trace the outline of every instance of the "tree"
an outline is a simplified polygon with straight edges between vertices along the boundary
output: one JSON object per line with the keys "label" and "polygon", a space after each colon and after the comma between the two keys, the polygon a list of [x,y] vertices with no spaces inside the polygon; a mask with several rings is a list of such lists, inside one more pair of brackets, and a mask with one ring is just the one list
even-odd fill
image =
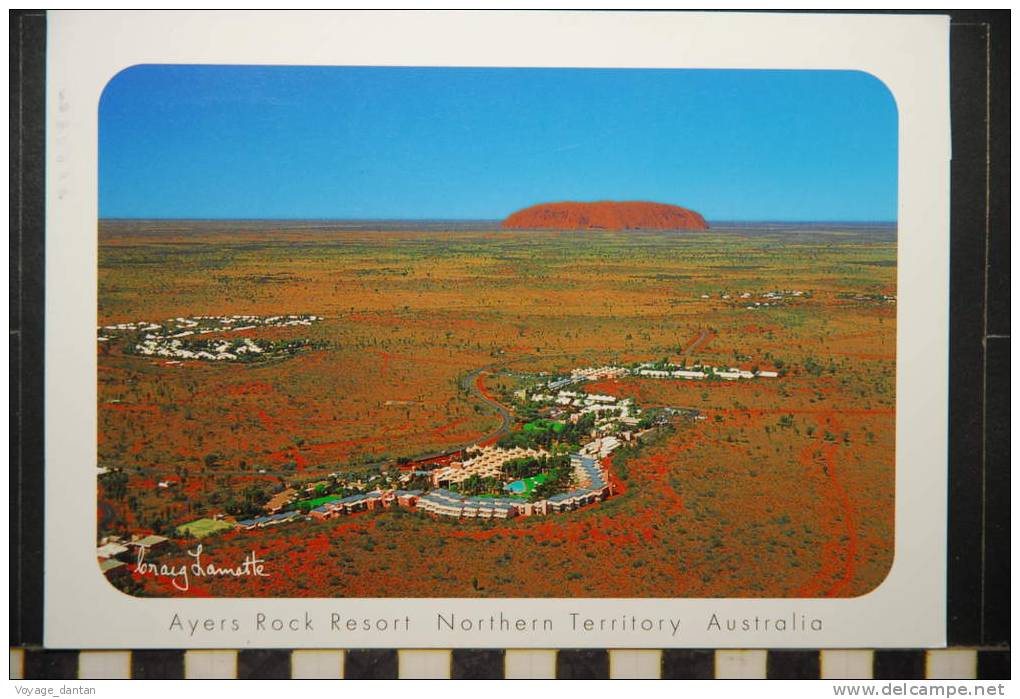
{"label": "tree", "polygon": [[108,497],[115,500],[123,500],[127,495],[128,476],[123,471],[118,470],[105,473],[100,477],[100,481]]}

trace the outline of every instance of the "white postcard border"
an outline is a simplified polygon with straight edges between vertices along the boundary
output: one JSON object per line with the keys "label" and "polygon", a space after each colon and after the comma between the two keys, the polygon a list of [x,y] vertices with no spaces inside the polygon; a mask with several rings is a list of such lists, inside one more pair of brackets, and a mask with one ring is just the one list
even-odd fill
{"label": "white postcard border", "polygon": [[[45,645],[65,648],[418,647],[709,647],[935,647],[945,645],[948,353],[949,180],[948,17],[688,13],[521,12],[371,12],[341,13],[53,12],[48,18],[45,414]],[[98,102],[104,86],[119,70],[141,63],[452,66],[835,69],[867,71],[886,83],[899,108],[899,215],[895,559],[889,577],[871,594],[849,599],[135,599],[117,591],[100,575],[95,558],[96,391],[97,197]],[[475,619],[498,617],[553,619],[553,631],[441,631],[439,613]],[[592,632],[572,628],[572,619],[629,617],[680,620],[680,630]],[[715,632],[706,628],[713,613],[721,619],[793,618],[795,628],[821,618],[823,630]],[[409,630],[363,632],[331,629],[332,614],[348,619],[410,619]],[[312,629],[257,632],[252,627],[259,612],[270,618],[312,618]],[[194,634],[170,628],[173,615],[203,622]]]}

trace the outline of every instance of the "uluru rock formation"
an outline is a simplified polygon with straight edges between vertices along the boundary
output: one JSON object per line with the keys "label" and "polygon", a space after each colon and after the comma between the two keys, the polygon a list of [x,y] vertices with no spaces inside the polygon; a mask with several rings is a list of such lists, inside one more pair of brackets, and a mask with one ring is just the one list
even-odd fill
{"label": "uluru rock formation", "polygon": [[709,228],[704,218],[697,212],[677,206],[652,202],[630,201],[625,202],[607,201],[592,202],[564,202],[539,204],[515,212],[503,221],[502,227],[513,229],[547,229],[562,230],[585,229],[629,230],[637,229],[656,230],[703,230]]}

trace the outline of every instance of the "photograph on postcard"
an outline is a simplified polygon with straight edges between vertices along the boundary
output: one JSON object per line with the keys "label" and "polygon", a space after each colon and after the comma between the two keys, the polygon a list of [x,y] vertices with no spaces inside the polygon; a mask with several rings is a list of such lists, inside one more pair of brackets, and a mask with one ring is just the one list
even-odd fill
{"label": "photograph on postcard", "polygon": [[870,73],[846,70],[779,70],[330,67],[135,65],[112,77],[99,101],[96,562],[113,587],[137,597],[416,598],[844,598],[868,594],[884,581],[894,558],[896,498],[898,111],[890,90]]}

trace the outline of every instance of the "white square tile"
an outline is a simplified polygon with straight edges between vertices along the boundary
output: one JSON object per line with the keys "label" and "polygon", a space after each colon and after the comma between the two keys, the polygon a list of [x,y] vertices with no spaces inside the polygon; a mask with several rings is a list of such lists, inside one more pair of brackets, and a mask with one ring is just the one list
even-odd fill
{"label": "white square tile", "polygon": [[765,679],[767,675],[767,652],[763,650],[721,650],[716,652],[716,666],[715,675],[717,679]]}
{"label": "white square tile", "polygon": [[939,650],[931,650],[926,653],[926,679],[976,679],[977,671],[977,652],[973,650],[951,649],[943,649]]}
{"label": "white square tile", "polygon": [[398,678],[403,679],[449,679],[451,671],[451,650],[398,650]]}
{"label": "white square tile", "polygon": [[24,650],[19,648],[12,648],[10,651],[10,661],[9,665],[10,679],[23,679],[24,673]]}
{"label": "white square tile", "polygon": [[550,650],[505,650],[505,678],[510,679],[556,679],[556,651]]}
{"label": "white square tile", "polygon": [[80,651],[79,656],[78,675],[79,679],[130,679],[131,671],[131,651]]}
{"label": "white square tile", "polygon": [[237,652],[232,650],[194,650],[185,652],[185,679],[235,679],[237,675]]}
{"label": "white square tile", "polygon": [[343,677],[343,669],[344,655],[342,650],[294,650],[291,655],[291,675],[293,679],[335,679]]}
{"label": "white square tile", "polygon": [[873,679],[873,650],[821,650],[820,655],[820,674],[822,679],[836,680],[845,679]]}
{"label": "white square tile", "polygon": [[661,650],[609,650],[610,671],[610,679],[661,679]]}

